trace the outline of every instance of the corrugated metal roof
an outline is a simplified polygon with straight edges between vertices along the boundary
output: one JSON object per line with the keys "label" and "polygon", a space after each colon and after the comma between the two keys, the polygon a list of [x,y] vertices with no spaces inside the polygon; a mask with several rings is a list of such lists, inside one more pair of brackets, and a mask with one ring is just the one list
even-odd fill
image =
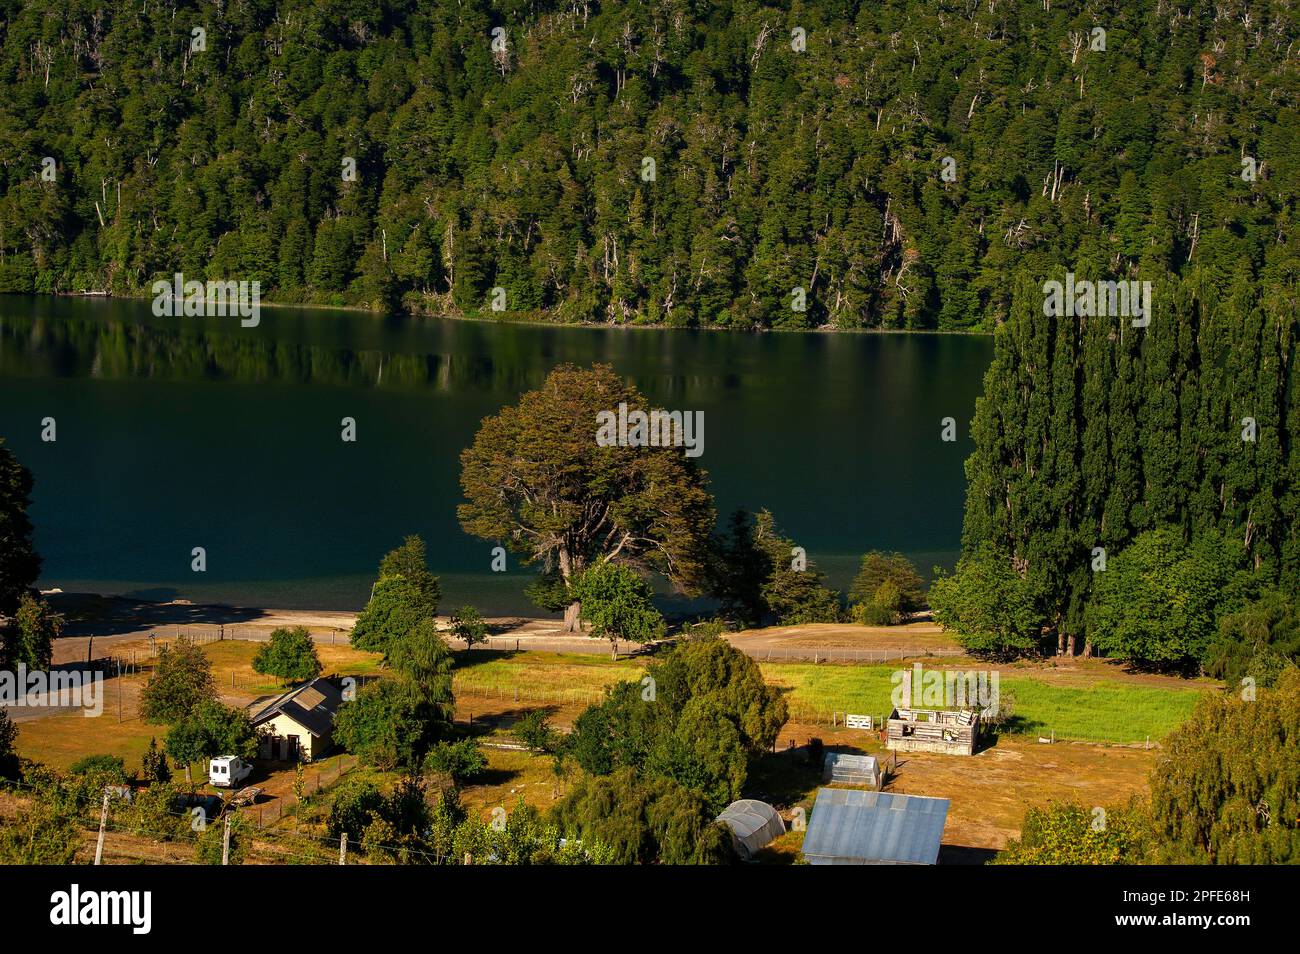
{"label": "corrugated metal roof", "polygon": [[811,864],[934,864],[937,859],[949,805],[946,799],[857,790],[821,788],[818,793],[803,843],[803,854]]}

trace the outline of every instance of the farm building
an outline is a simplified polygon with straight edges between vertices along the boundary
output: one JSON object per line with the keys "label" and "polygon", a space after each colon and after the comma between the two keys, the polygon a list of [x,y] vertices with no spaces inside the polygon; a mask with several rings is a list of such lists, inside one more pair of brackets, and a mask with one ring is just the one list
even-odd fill
{"label": "farm building", "polygon": [[980,717],[976,709],[938,710],[900,708],[893,711],[886,723],[886,747],[898,751],[923,751],[965,755],[973,755],[978,738]]}
{"label": "farm building", "polygon": [[785,833],[785,823],[775,809],[768,803],[752,799],[742,799],[733,802],[715,819],[727,825],[731,832],[734,845],[742,860],[750,860],[754,853]]}
{"label": "farm building", "polygon": [[823,782],[869,786],[876,789],[881,788],[881,774],[877,759],[873,756],[857,755],[834,752],[827,752],[824,757]]}
{"label": "farm building", "polygon": [[327,753],[331,746],[334,715],[342,701],[340,690],[327,678],[318,678],[279,696],[253,716],[251,724],[263,734],[259,749],[259,758],[294,762],[303,761],[309,762]]}
{"label": "farm building", "polygon": [[821,788],[818,792],[801,850],[809,864],[867,865],[872,864],[933,864],[937,862],[949,801],[945,799],[849,789]]}

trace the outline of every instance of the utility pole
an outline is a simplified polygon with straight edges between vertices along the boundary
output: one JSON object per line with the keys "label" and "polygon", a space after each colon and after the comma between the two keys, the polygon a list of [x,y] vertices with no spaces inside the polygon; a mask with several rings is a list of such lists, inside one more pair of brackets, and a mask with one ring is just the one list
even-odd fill
{"label": "utility pole", "polygon": [[99,866],[101,862],[103,850],[110,795],[109,789],[105,788],[102,804],[101,816],[98,834],[94,865]]}
{"label": "utility pole", "polygon": [[222,855],[222,865],[229,865],[229,856],[231,825],[231,820],[232,816],[228,813],[225,817],[224,824]]}

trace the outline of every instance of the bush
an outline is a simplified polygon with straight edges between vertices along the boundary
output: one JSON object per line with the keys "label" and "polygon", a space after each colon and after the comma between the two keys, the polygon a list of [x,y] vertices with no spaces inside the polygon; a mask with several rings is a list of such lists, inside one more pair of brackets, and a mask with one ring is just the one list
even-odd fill
{"label": "bush", "polygon": [[229,865],[242,864],[248,857],[251,847],[253,833],[251,828],[244,820],[241,814],[235,813],[210,822],[199,835],[195,844],[195,859],[198,864],[211,865],[222,865],[224,834],[227,817],[230,822]]}
{"label": "bush", "polygon": [[20,805],[14,815],[0,826],[0,864],[15,865],[63,865],[75,863],[82,843],[81,832],[77,823],[77,806],[54,784],[41,784],[33,790],[25,805]]}
{"label": "bush", "polygon": [[807,755],[809,764],[819,770],[823,767],[824,759],[824,742],[819,738],[814,737],[810,739],[807,745]]}
{"label": "bush", "polygon": [[1086,809],[1076,804],[1060,804],[1042,808],[1030,808],[1025,815],[1020,838],[1010,841],[993,863],[1001,865],[1105,865],[1142,863],[1149,834],[1149,821],[1138,808]]}
{"label": "bush", "polygon": [[178,789],[169,783],[158,782],[136,790],[130,803],[116,808],[115,812],[120,814],[124,826],[160,840],[168,841],[184,837],[191,828],[192,817],[189,813],[177,810]]}
{"label": "bush", "polygon": [[69,774],[82,776],[95,775],[104,779],[106,784],[125,784],[129,778],[123,758],[104,754],[83,757],[71,765],[69,769]]}
{"label": "bush", "polygon": [[[854,607],[854,619],[858,620],[860,615],[871,625],[890,625],[901,622],[924,606],[924,583],[912,563],[900,553],[886,555],[877,551],[873,551],[863,556],[860,569],[850,589],[849,598]],[[866,608],[861,615],[858,611],[860,607]]]}
{"label": "bush", "polygon": [[487,627],[479,611],[471,605],[466,605],[459,608],[452,616],[450,620],[451,632],[455,637],[464,641],[467,649],[471,649],[474,644],[487,641]]}
{"label": "bush", "polygon": [[439,742],[431,748],[425,758],[424,769],[427,773],[442,774],[450,777],[456,785],[470,780],[487,770],[487,759],[477,742],[472,739],[464,739],[456,742]]}
{"label": "bush", "polygon": [[168,765],[165,753],[157,744],[156,739],[151,738],[147,749],[142,757],[140,777],[147,784],[155,782],[165,783],[170,781],[172,773]]}
{"label": "bush", "polygon": [[547,753],[555,751],[560,740],[559,734],[550,726],[547,711],[538,709],[528,712],[512,726],[512,732],[517,739],[535,753]]}
{"label": "bush", "polygon": [[14,743],[17,737],[18,731],[16,724],[10,719],[6,710],[0,706],[0,778],[17,779],[21,773],[19,757],[14,749]]}
{"label": "bush", "polygon": [[372,781],[365,779],[348,779],[336,788],[327,823],[328,834],[333,838],[339,838],[345,833],[357,840],[383,808],[384,800],[378,787]]}

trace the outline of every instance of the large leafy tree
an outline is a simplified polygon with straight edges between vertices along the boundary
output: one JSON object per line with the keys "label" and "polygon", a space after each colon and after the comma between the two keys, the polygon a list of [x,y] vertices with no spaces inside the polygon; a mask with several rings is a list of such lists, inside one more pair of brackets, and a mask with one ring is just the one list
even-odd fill
{"label": "large leafy tree", "polygon": [[140,712],[145,720],[154,723],[174,723],[187,716],[201,703],[214,698],[215,688],[209,657],[198,647],[182,637],[159,649],[155,668],[152,676],[141,691]]}
{"label": "large leafy tree", "polygon": [[32,538],[33,528],[27,513],[33,484],[31,474],[17,459],[0,438],[0,615],[11,615],[16,611],[22,598],[36,582],[41,568],[41,560],[34,550]]}
{"label": "large leafy tree", "polygon": [[21,663],[30,668],[48,669],[51,664],[54,641],[62,631],[63,618],[53,611],[46,601],[25,592],[21,598],[13,620],[4,636],[5,642],[3,655],[11,667]]}
{"label": "large leafy tree", "polygon": [[1095,643],[1113,657],[1128,660],[1143,666],[1174,669],[1196,669],[1207,655],[1222,616],[1242,608],[1251,582],[1239,570],[1241,547],[1209,534],[1189,545],[1175,528],[1162,528],[1139,535],[1132,544],[1110,560],[1094,586],[1094,597],[1088,609],[1088,623]]}
{"label": "large leafy tree", "polygon": [[813,561],[797,559],[793,540],[783,535],[770,511],[762,509],[752,519],[744,510],[732,514],[728,534],[717,536],[712,542],[711,593],[721,601],[725,612],[751,625],[760,625],[772,619],[786,625],[837,621],[840,616],[839,594],[825,586],[823,575]]}
{"label": "large leafy tree", "polygon": [[428,569],[425,543],[418,535],[409,535],[400,546],[389,552],[381,559],[378,577],[366,606],[358,618],[350,637],[353,646],[366,651],[386,653],[394,640],[406,636],[422,623],[435,617],[441,596],[440,581]]}
{"label": "large leafy tree", "polygon": [[581,607],[581,619],[589,625],[591,636],[607,638],[611,644],[611,653],[616,656],[618,641],[645,643],[662,637],[667,629],[662,615],[652,604],[653,592],[649,584],[630,568],[607,562],[600,562],[584,571],[575,582],[571,592]]}
{"label": "large leafy tree", "polygon": [[1158,765],[1151,775],[1151,805],[1159,860],[1166,863],[1265,864],[1293,864],[1300,860],[1300,717],[1300,669],[1288,668],[1274,689],[1204,695],[1189,719],[1166,739]]}
{"label": "large leafy tree", "polygon": [[[541,389],[523,394],[518,402],[483,421],[472,445],[462,453],[461,486],[467,501],[457,509],[465,532],[499,542],[557,571],[568,584],[601,559],[656,570],[689,592],[705,582],[708,537],[715,519],[712,499],[705,487],[705,476],[680,448],[599,446],[596,440],[598,414],[617,410],[620,404],[650,412],[649,403],[609,367],[600,364],[586,371],[566,364],[551,371]],[[580,604],[575,600],[565,610],[565,629],[573,632],[579,625]]]}
{"label": "large leafy tree", "polygon": [[448,724],[436,707],[432,706],[416,686],[406,680],[383,679],[364,687],[353,701],[345,703],[337,712],[333,736],[342,746],[365,762],[381,769],[418,768],[430,747],[444,734]]}
{"label": "large leafy tree", "polygon": [[417,626],[433,618],[433,611],[423,592],[401,575],[379,579],[371,597],[356,623],[350,637],[351,645],[363,651],[387,653],[392,644],[414,630]]}
{"label": "large leafy tree", "polygon": [[787,704],[776,690],[766,685],[756,662],[720,638],[690,639],[650,666],[642,681],[621,683],[610,690],[604,702],[585,711],[577,720],[565,750],[588,774],[605,775],[624,767],[651,778],[670,778],[704,797],[708,805],[717,812],[740,794],[752,759],[771,749],[787,717]]}
{"label": "large leafy tree", "polygon": [[1300,663],[1300,609],[1294,597],[1277,590],[1270,590],[1237,612],[1229,613],[1221,618],[1218,633],[1208,653],[1205,667],[1208,674],[1225,680],[1230,687],[1237,687],[1245,677],[1253,678],[1258,686],[1271,687],[1285,669]]}
{"label": "large leafy tree", "polygon": [[849,591],[849,598],[859,616],[871,617],[868,622],[895,623],[924,607],[924,582],[910,561],[900,553],[886,554],[873,550],[862,557],[860,568]]}
{"label": "large leafy tree", "polygon": [[276,628],[271,634],[268,643],[260,646],[253,659],[253,668],[255,672],[277,676],[281,679],[298,682],[314,679],[322,672],[322,666],[309,630],[302,626]]}
{"label": "large leafy tree", "polygon": [[447,739],[453,733],[454,699],[452,688],[452,654],[431,619],[425,619],[389,644],[388,660],[395,677],[380,680],[363,688],[355,700],[344,704],[336,716],[334,739],[368,763],[387,769],[401,766],[414,771],[419,769],[427,753],[436,742]]}
{"label": "large leafy tree", "polygon": [[428,569],[426,544],[419,535],[408,535],[400,546],[389,552],[381,559],[379,570],[379,580],[397,577],[402,577],[419,592],[427,606],[429,616],[436,614],[441,595],[440,580]]}
{"label": "large leafy tree", "polygon": [[1043,618],[1035,603],[1029,583],[1015,569],[1008,558],[988,546],[976,554],[963,557],[952,575],[939,575],[931,586],[929,597],[936,621],[953,632],[958,642],[971,654],[995,658],[1008,658],[1034,651],[1042,642]]}
{"label": "large leafy tree", "polygon": [[733,860],[729,834],[714,820],[714,812],[702,796],[668,778],[640,779],[631,768],[624,768],[610,776],[582,778],[553,811],[560,827],[572,837],[601,844],[611,851],[610,864],[720,864]]}

